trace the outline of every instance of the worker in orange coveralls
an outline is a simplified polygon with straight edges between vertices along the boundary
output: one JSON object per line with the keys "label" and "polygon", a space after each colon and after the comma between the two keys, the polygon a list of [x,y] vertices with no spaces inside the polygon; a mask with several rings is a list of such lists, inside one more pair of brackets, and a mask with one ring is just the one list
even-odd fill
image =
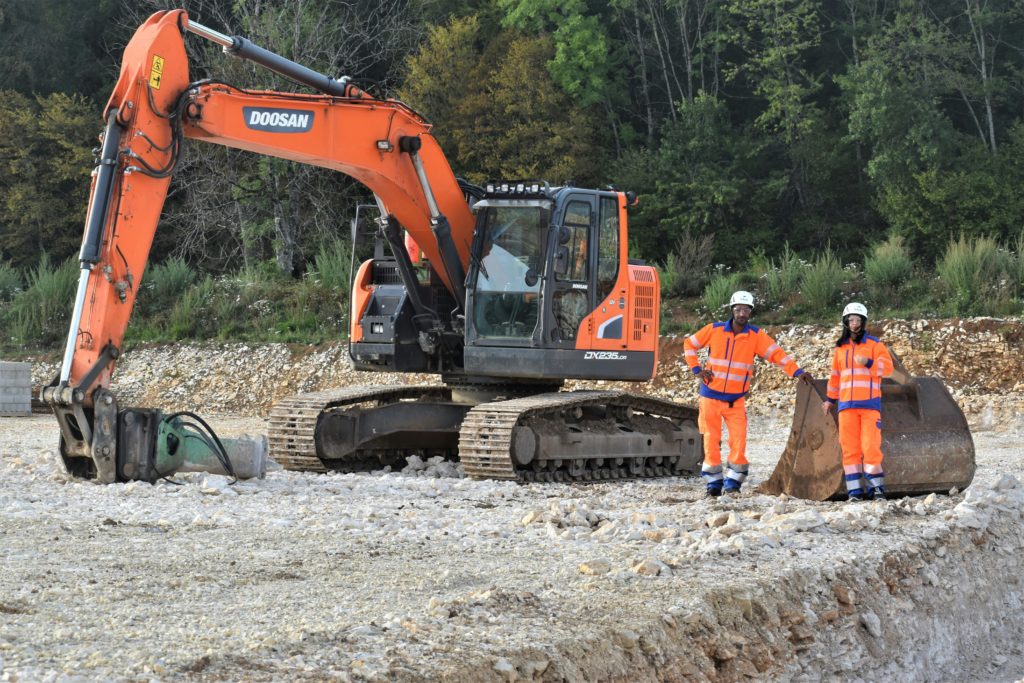
{"label": "worker in orange coveralls", "polygon": [[[753,379],[755,354],[783,369],[790,376],[809,383],[814,379],[799,367],[766,332],[749,324],[755,300],[749,292],[737,291],[731,296],[730,305],[732,315],[728,321],[711,323],[684,340],[684,357],[691,370],[701,381],[698,426],[704,437],[704,461],[701,472],[706,482],[707,497],[719,497],[723,492],[738,493],[749,472],[749,465],[745,454],[747,426],[745,399]],[[721,447],[723,419],[729,431],[729,449],[728,466],[723,474]],[[698,350],[710,346],[706,367],[698,363]]]}
{"label": "worker in orange coveralls", "polygon": [[843,331],[833,352],[832,371],[828,384],[827,399],[821,406],[826,415],[838,401],[838,424],[845,480],[849,500],[885,499],[881,443],[881,378],[891,375],[894,367],[891,356],[885,345],[876,338],[866,333],[867,308],[861,303],[849,303],[842,314]]}

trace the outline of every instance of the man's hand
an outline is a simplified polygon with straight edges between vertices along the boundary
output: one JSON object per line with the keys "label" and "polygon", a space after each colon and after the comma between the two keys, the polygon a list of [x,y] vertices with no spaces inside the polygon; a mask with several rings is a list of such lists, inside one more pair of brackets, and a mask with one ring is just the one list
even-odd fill
{"label": "man's hand", "polygon": [[808,385],[812,385],[814,380],[813,376],[809,372],[805,371],[798,377],[798,380]]}
{"label": "man's hand", "polygon": [[830,401],[824,401],[821,405],[823,414],[828,415],[834,404]]}
{"label": "man's hand", "polygon": [[706,384],[710,384],[714,377],[714,374],[710,368],[704,367],[699,374],[695,375],[698,377]]}
{"label": "man's hand", "polygon": [[867,366],[871,359],[867,356],[857,355],[853,358],[856,364],[862,366]]}

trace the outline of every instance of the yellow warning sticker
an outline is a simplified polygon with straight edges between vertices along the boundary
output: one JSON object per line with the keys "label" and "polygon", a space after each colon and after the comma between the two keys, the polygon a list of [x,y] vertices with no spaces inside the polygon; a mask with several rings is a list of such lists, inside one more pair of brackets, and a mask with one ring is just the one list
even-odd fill
{"label": "yellow warning sticker", "polygon": [[149,85],[154,89],[159,89],[161,84],[164,65],[164,59],[158,55],[154,55],[149,80]]}

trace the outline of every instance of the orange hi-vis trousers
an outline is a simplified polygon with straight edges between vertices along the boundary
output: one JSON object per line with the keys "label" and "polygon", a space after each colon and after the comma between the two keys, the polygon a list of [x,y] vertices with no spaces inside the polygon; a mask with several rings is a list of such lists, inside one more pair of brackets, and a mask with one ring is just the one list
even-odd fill
{"label": "orange hi-vis trousers", "polygon": [[[747,477],[749,466],[745,454],[747,431],[747,420],[744,397],[736,400],[731,407],[728,402],[701,396],[699,404],[698,428],[703,435],[705,459],[702,468],[702,474],[709,489],[721,489],[724,484],[727,489],[738,490]],[[729,467],[723,476],[721,447],[723,419],[728,430],[729,454]]]}
{"label": "orange hi-vis trousers", "polygon": [[867,480],[868,488],[884,488],[884,474],[882,468],[883,454],[881,448],[881,416],[879,410],[854,408],[849,408],[838,412],[838,421],[839,437],[843,455],[844,476],[848,493],[852,495],[859,495],[864,492],[861,482],[862,477]]}

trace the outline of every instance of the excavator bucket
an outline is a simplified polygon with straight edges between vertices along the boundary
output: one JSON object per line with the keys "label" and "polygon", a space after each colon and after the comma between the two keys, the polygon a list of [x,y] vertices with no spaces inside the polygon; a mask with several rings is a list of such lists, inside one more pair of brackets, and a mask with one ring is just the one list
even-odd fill
{"label": "excavator bucket", "polygon": [[[894,356],[897,367],[892,379],[884,379],[882,391],[882,434],[883,466],[887,496],[892,497],[946,492],[955,487],[962,490],[972,481],[975,470],[975,455],[973,442],[965,416],[942,382],[937,377],[910,377]],[[821,405],[826,396],[827,380],[817,380],[811,385],[798,383],[796,408],[788,443],[771,477],[758,488],[760,492],[775,495],[782,493],[798,498],[821,501],[846,498],[836,413],[823,414]]]}

